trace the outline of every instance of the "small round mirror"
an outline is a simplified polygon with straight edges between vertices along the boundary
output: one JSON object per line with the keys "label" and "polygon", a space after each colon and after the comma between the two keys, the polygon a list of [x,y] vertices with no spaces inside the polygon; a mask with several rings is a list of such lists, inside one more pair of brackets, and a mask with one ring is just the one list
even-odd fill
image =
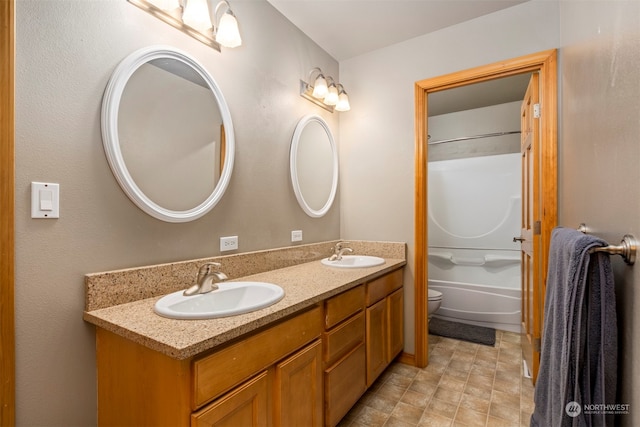
{"label": "small round mirror", "polygon": [[331,132],[327,124],[320,116],[314,115],[304,116],[298,123],[293,134],[290,156],[290,170],[292,183],[295,195],[300,205],[306,214],[316,218],[325,215],[331,207],[336,195],[338,179],[338,158],[337,149]]}
{"label": "small round mirror", "polygon": [[103,144],[111,170],[128,197],[142,210],[155,218],[169,222],[183,222],[195,220],[210,211],[222,197],[228,185],[232,173],[234,157],[234,136],[230,113],[222,93],[209,73],[194,59],[185,53],[167,46],[151,46],[134,52],[122,61],[115,70],[106,88],[102,109],[102,124]]}

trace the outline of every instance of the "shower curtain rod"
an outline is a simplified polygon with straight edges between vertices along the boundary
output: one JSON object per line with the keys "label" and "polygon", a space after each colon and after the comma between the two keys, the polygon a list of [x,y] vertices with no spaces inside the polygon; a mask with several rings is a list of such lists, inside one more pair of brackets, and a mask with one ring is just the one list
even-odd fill
{"label": "shower curtain rod", "polygon": [[491,137],[502,136],[521,133],[521,131],[508,131],[506,132],[501,132],[484,134],[471,136],[462,137],[449,139],[440,140],[431,142],[428,142],[428,145],[443,144],[441,143],[455,142],[467,140],[477,139]]}

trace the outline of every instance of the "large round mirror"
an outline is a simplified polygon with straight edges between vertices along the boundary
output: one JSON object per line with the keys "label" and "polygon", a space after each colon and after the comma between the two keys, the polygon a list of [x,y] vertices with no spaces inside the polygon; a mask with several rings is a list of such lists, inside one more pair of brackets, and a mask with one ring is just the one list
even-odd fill
{"label": "large round mirror", "polygon": [[138,207],[155,218],[169,222],[185,222],[199,218],[211,210],[223,196],[231,176],[234,159],[234,140],[233,127],[229,110],[221,91],[212,77],[197,61],[185,53],[167,46],[151,46],[134,52],[123,60],[115,70],[106,88],[102,108],[102,127],[103,143],[109,164],[118,182],[127,195]]}
{"label": "large round mirror", "polygon": [[290,156],[290,170],[292,183],[295,195],[304,212],[313,217],[320,217],[326,214],[331,207],[336,195],[338,179],[338,158],[337,149],[331,132],[327,124],[319,115],[309,115],[302,118],[298,123],[295,129],[292,141]]}

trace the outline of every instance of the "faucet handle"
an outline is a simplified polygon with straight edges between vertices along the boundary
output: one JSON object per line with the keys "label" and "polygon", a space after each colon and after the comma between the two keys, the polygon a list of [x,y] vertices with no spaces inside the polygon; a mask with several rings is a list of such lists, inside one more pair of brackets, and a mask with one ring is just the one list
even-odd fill
{"label": "faucet handle", "polygon": [[344,245],[349,245],[352,243],[348,242],[338,242],[336,245],[336,250],[342,250]]}
{"label": "faucet handle", "polygon": [[221,266],[221,264],[216,262],[209,262],[204,264],[199,268],[197,276],[199,281],[202,277],[203,277],[209,274],[216,269],[219,269]]}

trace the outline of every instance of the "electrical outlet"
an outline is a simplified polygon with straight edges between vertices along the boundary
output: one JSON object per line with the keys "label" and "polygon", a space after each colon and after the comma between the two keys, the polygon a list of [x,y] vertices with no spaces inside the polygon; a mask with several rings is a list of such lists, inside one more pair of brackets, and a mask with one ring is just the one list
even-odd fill
{"label": "electrical outlet", "polygon": [[291,232],[291,241],[294,242],[299,242],[303,240],[303,237],[302,230],[295,230]]}
{"label": "electrical outlet", "polygon": [[228,237],[221,237],[220,240],[220,250],[221,252],[225,251],[236,250],[238,249],[238,236],[230,236]]}

